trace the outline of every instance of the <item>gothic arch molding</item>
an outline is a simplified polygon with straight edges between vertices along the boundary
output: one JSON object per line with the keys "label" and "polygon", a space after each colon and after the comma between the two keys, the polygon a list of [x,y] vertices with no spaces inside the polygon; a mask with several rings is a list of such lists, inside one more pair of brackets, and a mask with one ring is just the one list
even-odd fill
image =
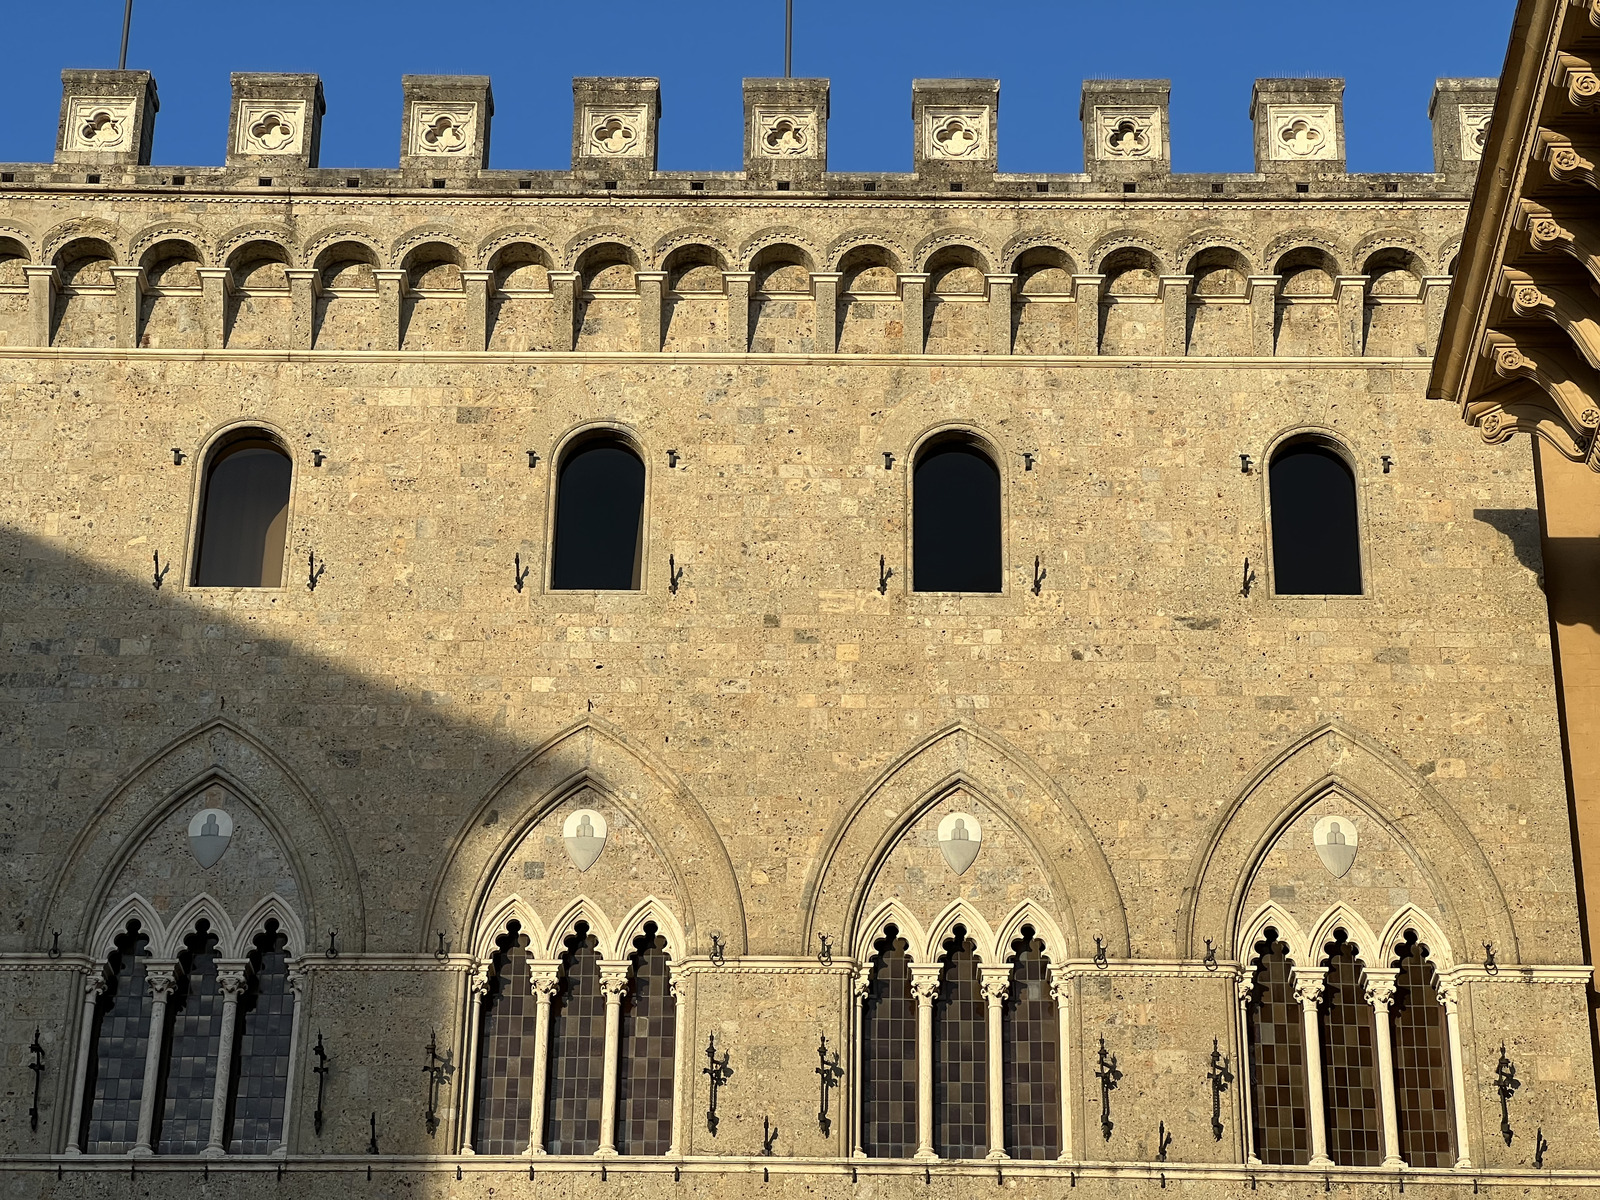
{"label": "gothic arch molding", "polygon": [[148,757],[103,799],[63,855],[53,885],[36,912],[35,942],[43,949],[52,930],[60,929],[69,949],[84,949],[121,870],[156,825],[211,784],[222,784],[270,830],[292,866],[303,897],[307,937],[315,943],[324,930],[337,930],[344,947],[359,952],[365,945],[364,907],[355,860],[340,825],[285,763],[258,738],[228,718],[218,716],[185,733]]}
{"label": "gothic arch molding", "polygon": [[[705,810],[676,775],[631,744],[619,731],[590,718],[558,733],[515,763],[477,805],[448,847],[430,893],[425,931],[444,930],[456,944],[468,944],[496,875],[526,832],[580,787],[592,787],[621,809],[640,829],[671,872],[683,909],[680,916],[686,954],[707,952],[712,932],[720,934],[730,955],[746,953],[747,935],[741,894],[728,852]],[[491,807],[502,813],[502,821],[486,827],[482,821]]]}
{"label": "gothic arch molding", "polygon": [[965,788],[993,810],[1028,848],[1046,878],[1061,915],[1062,944],[1053,948],[1061,959],[1080,956],[1081,947],[1098,935],[1106,940],[1113,954],[1128,955],[1129,939],[1125,911],[1115,879],[1090,826],[1058,786],[1024,756],[988,730],[962,720],[935,733],[890,763],[835,822],[809,871],[801,901],[804,919],[799,953],[816,946],[818,932],[832,935],[838,945],[858,945],[863,908],[879,869],[904,831],[955,788]]}
{"label": "gothic arch molding", "polygon": [[1362,732],[1335,721],[1315,727],[1268,758],[1240,787],[1197,857],[1179,914],[1177,938],[1180,957],[1194,957],[1203,937],[1213,937],[1229,957],[1243,954],[1241,908],[1258,868],[1280,833],[1304,810],[1331,791],[1338,791],[1350,804],[1384,826],[1424,875],[1440,904],[1439,920],[1450,943],[1460,946],[1490,942],[1505,949],[1510,961],[1522,961],[1504,894],[1480,845],[1449,803],[1390,750]]}

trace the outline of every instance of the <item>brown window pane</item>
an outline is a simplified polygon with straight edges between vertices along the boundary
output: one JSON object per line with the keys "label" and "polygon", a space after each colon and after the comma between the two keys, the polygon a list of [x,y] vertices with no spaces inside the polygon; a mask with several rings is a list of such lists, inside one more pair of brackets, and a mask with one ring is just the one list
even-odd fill
{"label": "brown window pane", "polygon": [[1404,942],[1396,947],[1397,993],[1390,1009],[1400,1156],[1412,1167],[1449,1167],[1454,1165],[1453,1124],[1449,1098],[1450,1082],[1443,1009],[1437,995],[1434,967],[1414,930],[1407,930]]}
{"label": "brown window pane", "polygon": [[87,1154],[119,1154],[131,1150],[136,1140],[152,1006],[145,974],[150,942],[135,919],[117,939],[106,968],[108,986],[95,1008],[93,1042],[85,1091],[86,1103],[82,1149]]}
{"label": "brown window pane", "polygon": [[281,587],[292,467],[289,457],[271,440],[257,436],[232,442],[215,456],[208,471],[201,512],[201,532],[193,579],[196,586]]}
{"label": "brown window pane", "polygon": [[1378,1166],[1382,1162],[1381,1120],[1375,1045],[1375,1013],[1364,993],[1364,965],[1344,930],[1338,930],[1326,949],[1324,991],[1318,1014],[1323,1072],[1328,1154],[1336,1164],[1347,1166]]}
{"label": "brown window pane", "polygon": [[663,1155],[672,1145],[672,1110],[676,1033],[676,1004],[671,992],[666,938],[659,934],[654,924],[646,924],[644,933],[633,941],[631,986],[622,1006],[618,1071],[617,1151],[626,1155]]}
{"label": "brown window pane", "polygon": [[570,1155],[593,1154],[599,1147],[605,1043],[605,1004],[601,986],[597,938],[590,934],[587,924],[580,922],[566,940],[557,992],[552,1001],[550,1059],[544,1139],[548,1153]]}
{"label": "brown window pane", "polygon": [[941,1157],[950,1159],[981,1158],[988,1153],[987,1039],[986,1000],[982,993],[976,945],[959,924],[943,945],[942,968],[933,1017],[933,1121],[935,1150]]}
{"label": "brown window pane", "polygon": [[1013,1158],[1053,1160],[1061,1154],[1060,1111],[1059,1019],[1056,1002],[1051,996],[1049,966],[1043,942],[1035,938],[1031,929],[1023,928],[1022,937],[1012,943],[1013,964],[1002,1024],[1005,1151]]}
{"label": "brown window pane", "polygon": [[197,1154],[208,1144],[219,1053],[223,999],[217,983],[216,953],[219,940],[203,918],[185,941],[185,948],[179,955],[180,975],[167,1007],[166,1049],[164,1068],[158,1081],[156,1116],[160,1129],[152,1136],[157,1154]]}
{"label": "brown window pane", "polygon": [[229,1153],[243,1155],[269,1154],[283,1143],[295,995],[289,985],[287,939],[275,920],[269,920],[253,941],[247,990],[240,1000],[233,1071]]}
{"label": "brown window pane", "polygon": [[529,1145],[532,1127],[533,1070],[537,1029],[537,1002],[531,988],[528,940],[517,921],[511,921],[496,942],[497,949],[492,961],[488,987],[480,1016],[473,1145],[480,1154],[513,1155],[525,1153]]}
{"label": "brown window pane", "polygon": [[1267,929],[1263,941],[1257,943],[1253,987],[1247,1006],[1255,1154],[1266,1164],[1305,1164],[1309,1159],[1305,1066],[1301,1006],[1293,995],[1293,965],[1287,954],[1287,946],[1277,939],[1276,929]]}
{"label": "brown window pane", "polygon": [[865,1152],[869,1157],[910,1158],[917,1150],[917,1008],[911,994],[908,947],[895,925],[888,925],[875,945],[872,975],[864,1008],[863,1027],[862,1132]]}

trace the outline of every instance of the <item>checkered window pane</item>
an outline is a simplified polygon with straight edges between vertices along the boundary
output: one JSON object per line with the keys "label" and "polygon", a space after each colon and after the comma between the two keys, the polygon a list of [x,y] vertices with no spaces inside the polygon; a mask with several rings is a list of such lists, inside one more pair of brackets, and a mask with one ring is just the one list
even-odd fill
{"label": "checkered window pane", "polygon": [[157,1154],[197,1154],[208,1144],[219,1055],[223,999],[217,984],[217,936],[210,931],[209,922],[202,919],[185,941],[185,950],[179,954],[180,972],[178,983],[168,1001],[165,1064],[158,1086],[157,1118],[160,1130],[153,1137]]}
{"label": "checkered window pane", "polygon": [[908,946],[895,926],[889,925],[875,945],[872,974],[863,1014],[862,1091],[862,1130],[865,1153],[872,1158],[910,1158],[917,1150],[917,1009],[911,994]]}
{"label": "checkered window pane", "polygon": [[531,988],[527,936],[521,932],[520,922],[511,921],[498,939],[480,1015],[473,1144],[479,1154],[514,1155],[528,1151],[532,1130],[533,1069],[537,1031],[537,1002]]}
{"label": "checkered window pane", "polygon": [[1293,965],[1275,930],[1267,929],[1264,940],[1257,943],[1253,987],[1247,1005],[1254,1146],[1263,1164],[1304,1164],[1310,1160],[1302,1008],[1293,995]]}
{"label": "checkered window pane", "polygon": [[1004,1148],[1012,1158],[1054,1160],[1061,1154],[1059,1023],[1057,1005],[1050,992],[1049,965],[1043,942],[1033,937],[1033,930],[1023,929],[1023,937],[1012,943],[1013,965],[1002,1020]]}
{"label": "checkered window pane", "polygon": [[232,1111],[229,1153],[239,1155],[268,1154],[283,1144],[295,996],[289,985],[287,938],[271,919],[254,939],[248,988],[240,1000],[232,1084]]}
{"label": "checkered window pane", "polygon": [[1328,1153],[1336,1164],[1347,1166],[1378,1166],[1382,1160],[1381,1125],[1375,1045],[1375,1013],[1364,994],[1364,965],[1354,944],[1348,941],[1345,930],[1336,931],[1335,940],[1327,945],[1325,988],[1318,1015],[1323,1073]]}
{"label": "checkered window pane", "polygon": [[949,1159],[982,1158],[988,1153],[988,1108],[987,999],[982,995],[976,946],[962,926],[955,926],[952,937],[944,942],[939,988],[934,1006],[933,1119],[935,1148],[940,1157]]}
{"label": "checkered window pane", "polygon": [[581,921],[566,942],[558,988],[551,1007],[549,1070],[544,1137],[546,1150],[551,1154],[575,1155],[594,1154],[599,1147],[605,1043],[605,1004],[600,981],[598,941]]}
{"label": "checkered window pane", "polygon": [[117,937],[106,968],[109,985],[98,1001],[94,1016],[93,1047],[85,1089],[86,1105],[82,1151],[91,1154],[120,1154],[132,1149],[136,1139],[149,1034],[151,1003],[144,966],[149,954],[149,938],[141,932],[139,921],[130,921],[125,932]]}
{"label": "checkered window pane", "polygon": [[617,1151],[631,1155],[661,1155],[667,1153],[672,1144],[673,1094],[676,1035],[676,1002],[669,989],[671,983],[666,940],[651,923],[646,925],[644,933],[633,941],[631,985],[622,1007],[618,1071]]}
{"label": "checkered window pane", "polygon": [[1400,1156],[1412,1167],[1449,1167],[1455,1165],[1448,1057],[1445,1042],[1444,1011],[1437,994],[1434,968],[1415,931],[1407,930],[1404,942],[1396,947],[1397,991],[1390,1013]]}

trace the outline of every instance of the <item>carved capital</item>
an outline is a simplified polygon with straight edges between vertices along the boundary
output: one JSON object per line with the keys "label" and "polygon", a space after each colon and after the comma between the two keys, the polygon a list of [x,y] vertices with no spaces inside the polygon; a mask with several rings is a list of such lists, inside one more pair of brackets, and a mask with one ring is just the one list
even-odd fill
{"label": "carved capital", "polygon": [[860,1002],[864,1000],[870,991],[872,972],[870,965],[861,967],[857,972],[852,981],[852,994],[856,1001]]}
{"label": "carved capital", "polygon": [[627,993],[630,983],[630,970],[627,964],[603,965],[600,970],[601,988],[607,1003],[619,1003]]}
{"label": "carved capital", "polygon": [[1320,1003],[1325,991],[1325,980],[1319,976],[1314,978],[1298,979],[1293,991],[1294,997],[1302,1006],[1314,1008]]}
{"label": "carved capital", "polygon": [[83,981],[85,1001],[95,1001],[107,991],[108,983],[102,972],[96,971]]}
{"label": "carved capital", "polygon": [[1393,976],[1380,976],[1369,972],[1365,982],[1365,999],[1376,1008],[1380,1005],[1385,1009],[1389,1008],[1397,993],[1397,985]]}
{"label": "carved capital", "polygon": [[246,972],[243,966],[236,967],[220,967],[217,972],[217,987],[220,994],[225,997],[232,997],[236,999],[244,992],[246,985]]}
{"label": "carved capital", "polygon": [[150,996],[156,1000],[166,1000],[175,988],[177,977],[176,964],[159,967],[146,967],[146,981]]}
{"label": "carved capital", "polygon": [[559,974],[557,968],[550,968],[536,969],[530,973],[530,992],[542,1002],[547,1002],[554,997],[559,987]]}

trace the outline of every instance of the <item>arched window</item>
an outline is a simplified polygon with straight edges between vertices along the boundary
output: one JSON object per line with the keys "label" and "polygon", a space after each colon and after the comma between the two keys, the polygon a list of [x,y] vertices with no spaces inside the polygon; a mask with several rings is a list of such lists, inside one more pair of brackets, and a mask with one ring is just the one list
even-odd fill
{"label": "arched window", "polygon": [[96,1006],[89,1058],[81,1148],[87,1154],[116,1154],[129,1152],[136,1140],[141,1106],[152,1008],[146,973],[150,939],[135,919],[116,938],[105,969],[106,988]]}
{"label": "arched window", "polygon": [[249,430],[215,450],[207,470],[200,517],[201,525],[193,577],[195,586],[236,587],[278,587],[282,585],[292,463],[277,441],[261,432]]}
{"label": "arched window", "polygon": [[1318,1014],[1328,1154],[1336,1165],[1348,1166],[1379,1166],[1382,1160],[1381,1128],[1376,1061],[1374,1011],[1365,994],[1365,966],[1345,930],[1339,929],[1326,947],[1324,987]]}
{"label": "arched window", "polygon": [[157,1086],[156,1120],[160,1128],[152,1136],[158,1154],[198,1154],[209,1143],[214,1090],[221,1047],[223,996],[218,984],[217,951],[219,940],[203,917],[187,937],[178,958],[180,968],[175,988],[166,1008],[166,1054]]}
{"label": "arched window", "polygon": [[663,1155],[672,1147],[674,1070],[676,1058],[676,1012],[666,939],[652,922],[633,940],[630,987],[622,1005],[617,1086],[616,1150],[626,1155]]}
{"label": "arched window", "polygon": [[874,944],[870,982],[864,1007],[862,1058],[862,1124],[863,1151],[871,1158],[911,1158],[918,1148],[917,1005],[912,995],[908,945],[891,923]]}
{"label": "arched window", "polygon": [[1306,1164],[1309,1160],[1306,1077],[1301,1004],[1293,996],[1293,964],[1275,929],[1269,927],[1255,949],[1253,984],[1246,1008],[1249,1047],[1254,1149],[1258,1158],[1266,1164]]}
{"label": "arched window", "polygon": [[534,1046],[537,1035],[537,1005],[531,986],[527,937],[516,920],[507,923],[506,932],[497,938],[480,1022],[472,1146],[478,1153],[504,1155],[524,1153],[529,1146],[532,1124]]}
{"label": "arched window", "polygon": [[644,465],[638,454],[618,437],[597,436],[583,440],[564,455],[558,473],[551,585],[554,589],[637,590],[641,585],[645,475]]}
{"label": "arched window", "polygon": [[1000,474],[992,458],[972,440],[960,437],[938,439],[918,454],[913,473],[912,588],[919,592],[1000,592],[1002,583]]}
{"label": "arched window", "polygon": [[288,938],[275,919],[268,919],[251,944],[247,988],[240,1001],[236,1029],[235,1069],[232,1073],[228,1152],[241,1155],[265,1155],[283,1145],[295,999],[289,978]]}
{"label": "arched window", "polygon": [[1273,456],[1269,469],[1274,592],[1280,595],[1361,595],[1363,591],[1355,477],[1344,455],[1320,440],[1299,440],[1286,445]]}
{"label": "arched window", "polygon": [[1436,990],[1436,974],[1426,945],[1419,942],[1416,930],[1406,930],[1403,942],[1396,947],[1397,991],[1389,1013],[1393,1046],[1394,1080],[1400,1156],[1412,1167],[1455,1166],[1449,1059],[1443,1009]]}
{"label": "arched window", "polygon": [[1061,1137],[1059,1017],[1056,1000],[1052,997],[1049,963],[1043,943],[1029,926],[1012,944],[1012,967],[1002,1021],[1005,1150],[1012,1158],[1054,1160],[1062,1153]]}
{"label": "arched window", "polygon": [[988,1104],[987,1003],[982,991],[976,946],[963,926],[957,925],[943,944],[938,990],[934,1006],[933,1057],[933,1125],[936,1151],[942,1159],[982,1158],[988,1153]]}
{"label": "arched window", "polygon": [[549,1154],[577,1155],[592,1154],[599,1148],[606,1035],[605,1003],[601,985],[598,939],[590,933],[588,923],[580,922],[565,940],[557,991],[552,1003],[549,1077],[543,1139]]}

